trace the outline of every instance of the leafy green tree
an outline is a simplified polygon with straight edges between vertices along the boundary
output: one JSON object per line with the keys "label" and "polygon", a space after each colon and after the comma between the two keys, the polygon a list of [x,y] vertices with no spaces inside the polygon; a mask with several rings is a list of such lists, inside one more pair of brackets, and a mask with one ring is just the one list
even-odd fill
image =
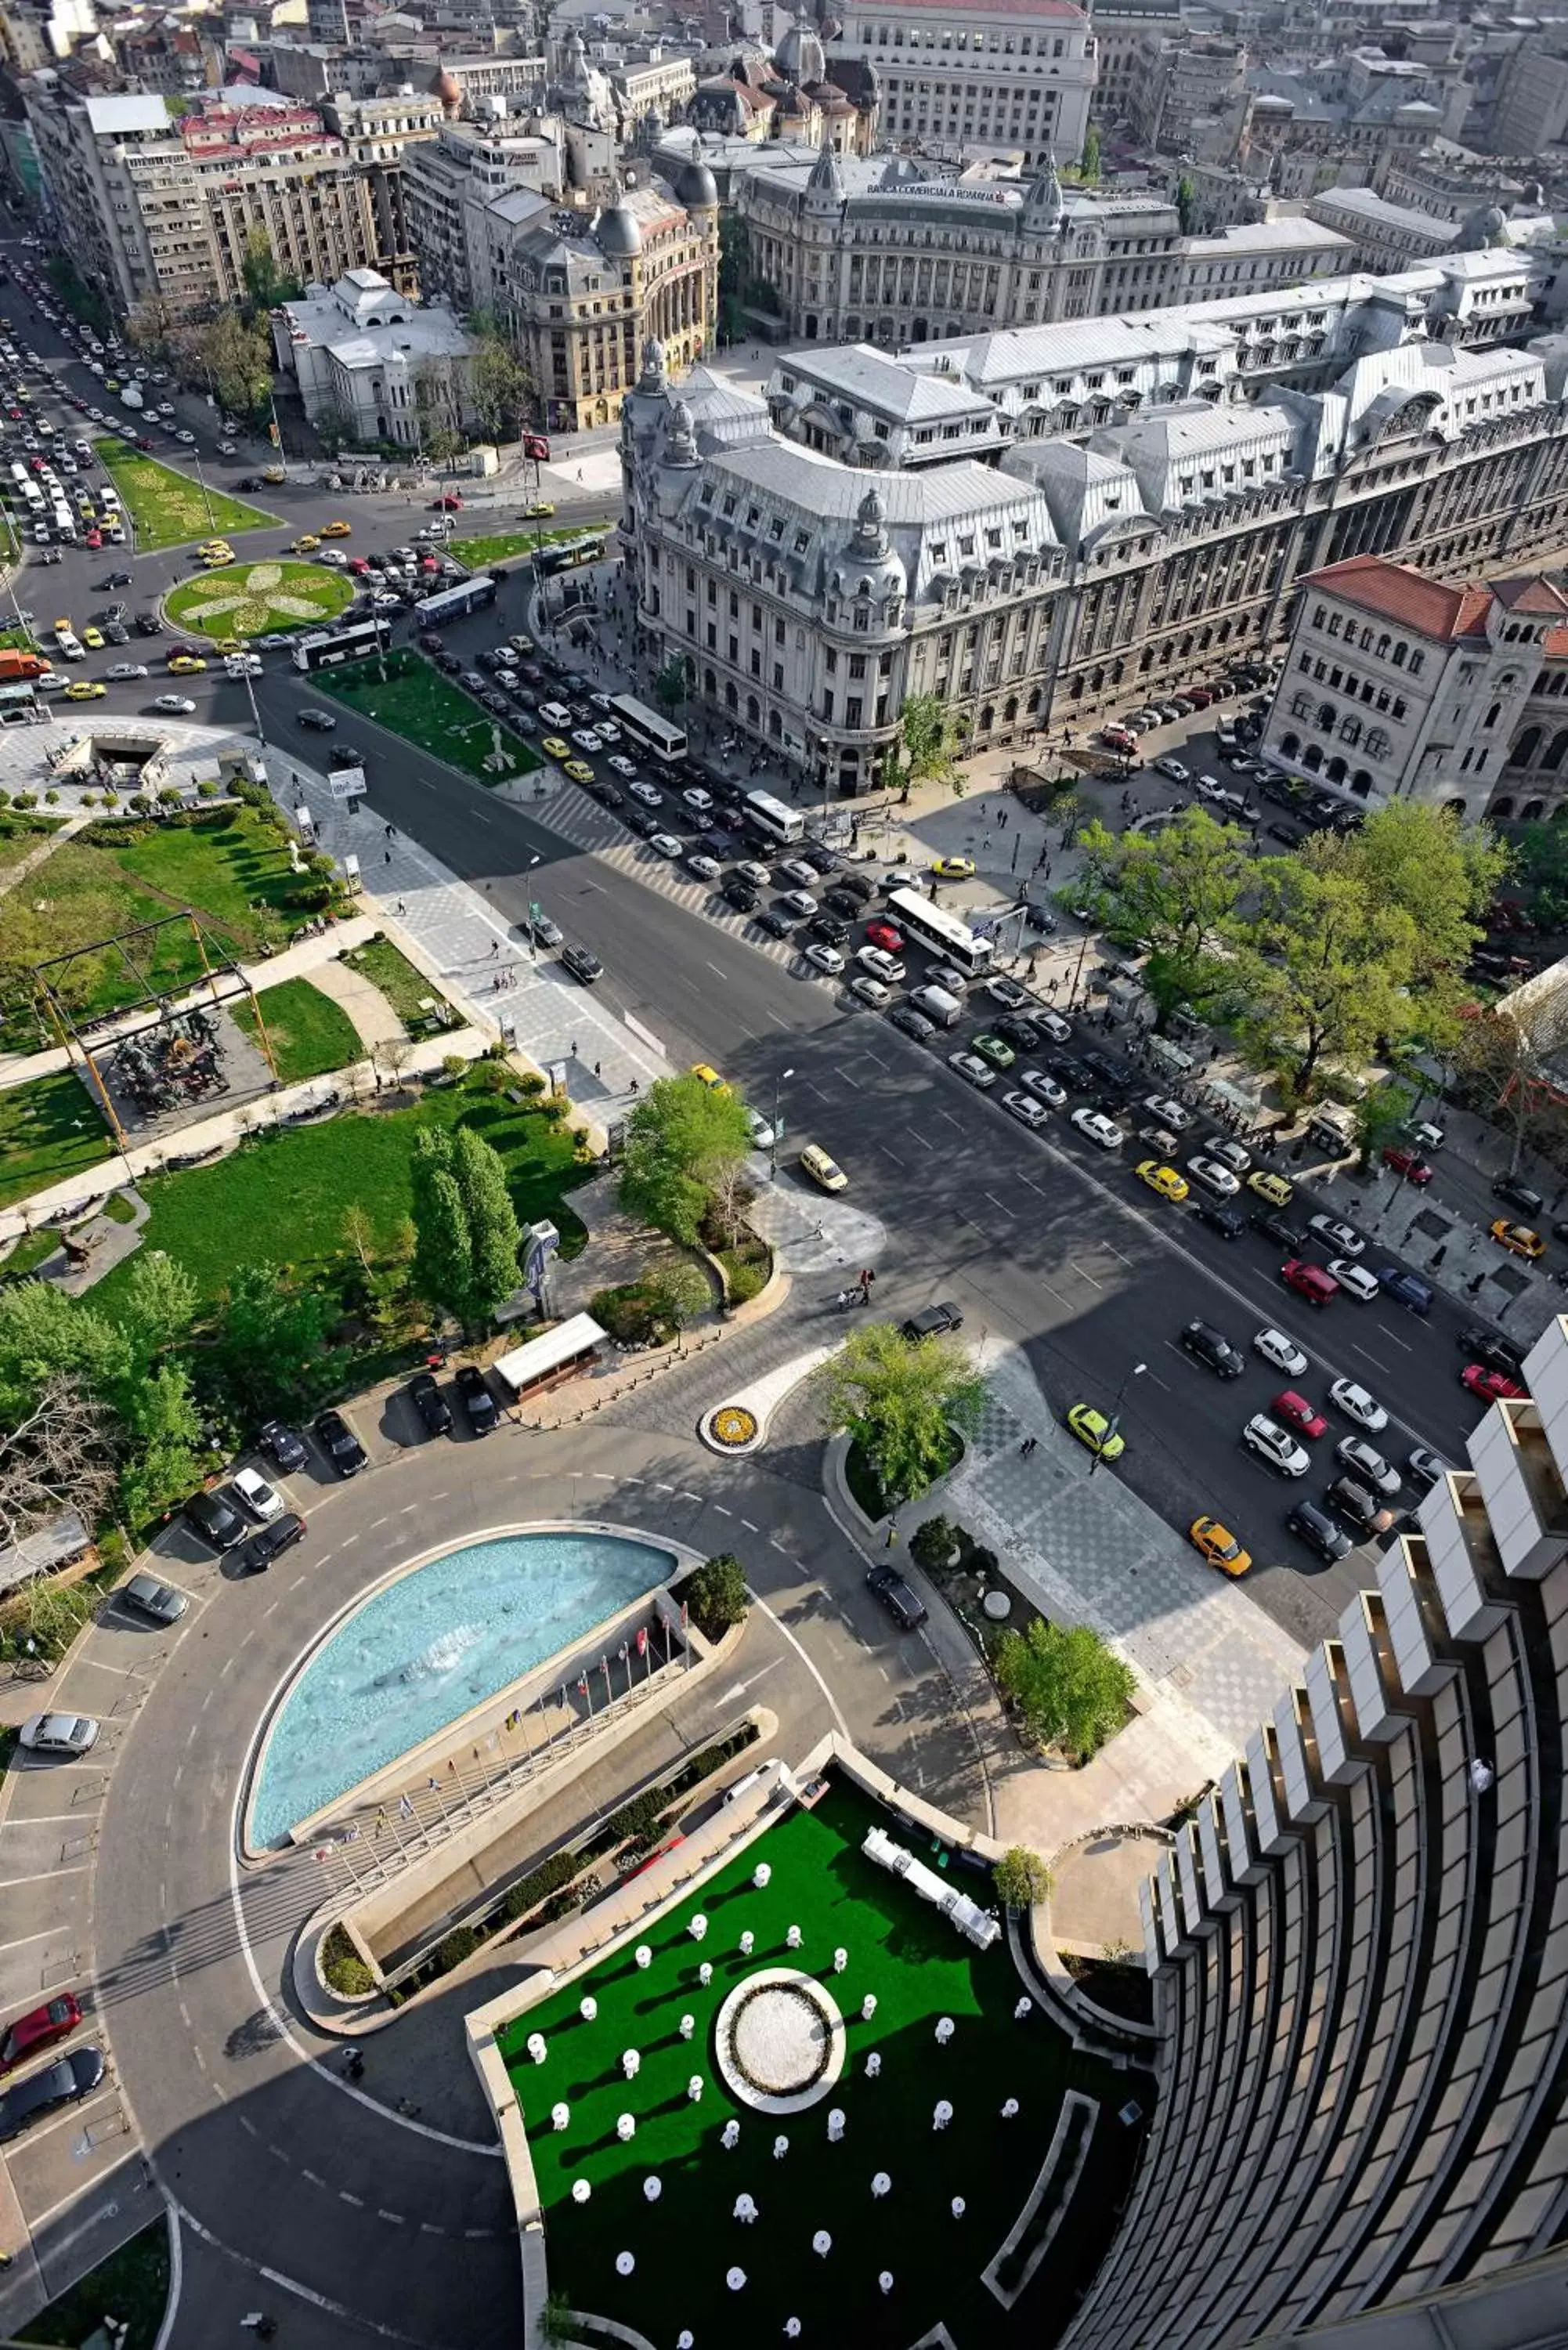
{"label": "leafy green tree", "polygon": [[251,229],[241,265],[241,274],[244,290],[244,306],[247,320],[264,318],[283,302],[297,299],[303,290],[298,280],[278,269],[270,240],[260,226]]}
{"label": "leafy green tree", "polygon": [[61,1380],[107,1399],[121,1387],[129,1372],[132,1354],[123,1332],[83,1301],[75,1300],[50,1284],[35,1279],[0,1287],[0,1421],[14,1427],[51,1381]]}
{"label": "leafy green tree", "polygon": [[992,1867],[992,1881],[997,1896],[1007,1907],[1021,1909],[1033,1908],[1046,1898],[1053,1887],[1052,1873],[1044,1859],[1030,1848],[1013,1845],[1005,1851]]}
{"label": "leafy green tree", "polygon": [[1568,823],[1534,823],[1525,827],[1513,843],[1515,865],[1512,878],[1532,915],[1545,927],[1555,930],[1568,925]]}
{"label": "leafy green tree", "polygon": [[529,413],[533,397],[533,381],[510,344],[496,332],[481,338],[472,361],[469,379],[469,395],[473,419],[486,437],[494,441],[516,440]]}
{"label": "leafy green tree", "polygon": [[1085,133],[1079,170],[1079,177],[1083,184],[1090,186],[1097,185],[1101,178],[1102,158],[1102,142],[1100,130],[1096,124],[1091,123]]}
{"label": "leafy green tree", "polygon": [[1408,1083],[1391,1077],[1369,1088],[1355,1106],[1353,1115],[1362,1167],[1376,1167],[1379,1152],[1403,1128],[1412,1113],[1415,1096]]}
{"label": "leafy green tree", "polygon": [[713,1302],[708,1279],[696,1264],[678,1259],[657,1267],[642,1281],[641,1289],[654,1320],[679,1330],[706,1309]]}
{"label": "leafy green tree", "polygon": [[185,1267],[160,1249],[138,1253],[128,1278],[120,1317],[121,1326],[129,1329],[133,1351],[140,1361],[149,1363],[188,1333],[195,1318],[198,1297],[196,1283]]}
{"label": "leafy green tree", "polygon": [[914,1563],[929,1574],[939,1574],[952,1563],[958,1544],[957,1531],[945,1516],[939,1513],[922,1522],[909,1538],[909,1552]]}
{"label": "leafy green tree", "polygon": [[870,1461],[884,1494],[898,1503],[919,1499],[950,1465],[951,1431],[967,1432],[977,1424],[986,1389],[961,1345],[937,1335],[911,1343],[891,1323],[877,1323],[858,1328],[816,1375],[824,1416],[829,1430],[847,1432]]}
{"label": "leafy green tree", "polygon": [[180,325],[170,337],[170,351],[184,381],[207,387],[225,411],[235,415],[249,416],[266,405],[272,380],[272,348],[265,325],[247,322],[236,307],[226,307],[210,320]]}
{"label": "leafy green tree", "polygon": [[461,1128],[457,1134],[426,1130],[418,1137],[412,1170],[416,1242],[412,1278],[414,1290],[433,1305],[445,1307],[468,1324],[486,1320],[519,1284],[517,1251],[521,1234],[498,1153],[475,1132]]}
{"label": "leafy green tree", "polygon": [[238,1272],[230,1282],[220,1306],[214,1355],[236,1396],[250,1409],[268,1412],[308,1398],[320,1388],[326,1369],[321,1349],[336,1309],[330,1299],[311,1289],[291,1286],[282,1267],[263,1260]]}
{"label": "leafy green tree", "polygon": [[963,788],[957,766],[958,726],[947,702],[934,691],[909,697],[904,702],[898,719],[898,743],[886,755],[885,773],[888,783],[907,801],[914,785],[929,780],[944,784],[957,793]]}
{"label": "leafy green tree", "polygon": [[680,654],[672,654],[655,676],[653,683],[654,697],[660,709],[672,714],[683,705],[689,695],[691,682],[686,662]]}
{"label": "leafy green tree", "polygon": [[414,1290],[432,1305],[444,1307],[465,1318],[474,1292],[472,1242],[460,1190],[442,1144],[449,1139],[426,1130],[418,1135],[411,1170],[416,1244],[412,1274]]}
{"label": "leafy green tree", "polygon": [[1210,994],[1222,972],[1214,956],[1251,872],[1246,837],[1237,827],[1217,823],[1201,806],[1194,806],[1153,832],[1113,834],[1096,817],[1077,835],[1085,861],[1073,889],[1091,891],[1107,926],[1114,933],[1149,940],[1154,951],[1143,972],[1144,983],[1157,1004],[1161,1027],[1179,1005]]}
{"label": "leafy green tree", "polygon": [[1031,1735],[1041,1743],[1054,1745],[1085,1759],[1121,1727],[1137,1683],[1132,1670],[1087,1627],[1066,1627],[1035,1617],[1023,1634],[1008,1629],[998,1643],[993,1669],[1000,1687],[1019,1711]]}
{"label": "leafy green tree", "polygon": [[693,1075],[655,1081],[627,1123],[619,1191],[620,1201],[629,1213],[689,1246],[697,1241],[713,1186],[726,1170],[749,1154],[753,1141],[744,1106],[731,1090],[711,1087]]}
{"label": "leafy green tree", "polygon": [[1559,1160],[1568,1139],[1568,1121],[1561,1103],[1556,1065],[1568,1031],[1557,996],[1548,995],[1476,1012],[1465,1025],[1455,1067],[1466,1095],[1482,1113],[1501,1125],[1510,1143],[1509,1174],[1516,1173],[1527,1147],[1541,1149]]}
{"label": "leafy green tree", "polygon": [[1412,917],[1398,905],[1375,903],[1361,878],[1332,854],[1317,855],[1315,842],[1288,857],[1265,860],[1261,867],[1259,912],[1241,929],[1231,977],[1245,1008],[1236,1022],[1239,1039],[1251,1066],[1276,1072],[1289,1098],[1309,1100],[1318,1091],[1324,1060],[1360,1061],[1378,1038],[1399,1039],[1407,1033],[1414,1014],[1406,986],[1418,956]]}
{"label": "leafy green tree", "polygon": [[1197,208],[1197,185],[1189,174],[1183,174],[1179,178],[1175,191],[1175,201],[1178,211],[1180,230],[1183,235],[1194,234]]}
{"label": "leafy green tree", "polygon": [[516,1289],[520,1278],[518,1258],[521,1232],[499,1154],[478,1132],[461,1128],[452,1140],[452,1162],[469,1235],[472,1309],[488,1316]]}
{"label": "leafy green tree", "polygon": [[716,1639],[725,1630],[744,1621],[750,1603],[742,1565],[732,1554],[720,1554],[710,1558],[693,1573],[684,1596],[691,1616],[706,1638]]}
{"label": "leafy green tree", "polygon": [[201,1422],[188,1372],[182,1364],[165,1363],[140,1384],[130,1416],[132,1442],[121,1473],[121,1501],[132,1526],[141,1525],[190,1493],[202,1481],[204,1456]]}
{"label": "leafy green tree", "polygon": [[1321,853],[1361,881],[1373,906],[1403,910],[1414,927],[1411,980],[1423,983],[1442,969],[1462,971],[1484,931],[1484,914],[1510,873],[1511,852],[1483,826],[1462,823],[1454,814],[1433,806],[1398,800],[1371,814],[1362,827],[1341,841],[1325,843]]}

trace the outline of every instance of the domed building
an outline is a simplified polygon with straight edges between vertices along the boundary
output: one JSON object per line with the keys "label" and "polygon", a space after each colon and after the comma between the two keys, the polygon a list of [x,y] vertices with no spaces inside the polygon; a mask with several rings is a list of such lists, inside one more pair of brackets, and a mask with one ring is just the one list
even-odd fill
{"label": "domed building", "polygon": [[697,128],[721,137],[829,145],[838,154],[869,155],[876,147],[880,91],[874,68],[857,61],[846,61],[840,78],[829,72],[823,33],[805,14],[792,23],[771,57],[760,48],[739,50],[725,71],[699,82],[688,115]]}

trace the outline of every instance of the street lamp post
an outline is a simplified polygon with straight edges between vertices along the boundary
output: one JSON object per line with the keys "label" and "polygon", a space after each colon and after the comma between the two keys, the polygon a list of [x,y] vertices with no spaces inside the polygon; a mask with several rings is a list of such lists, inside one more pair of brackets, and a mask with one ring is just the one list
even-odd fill
{"label": "street lamp post", "polygon": [[782,1086],[796,1074],[792,1066],[775,1076],[770,1147],[770,1180],[776,1178],[780,1131]]}
{"label": "street lamp post", "polygon": [[1147,1371],[1147,1364],[1139,1362],[1130,1367],[1124,1376],[1117,1390],[1109,1423],[1098,1448],[1091,1457],[1090,1478],[1097,1471],[1106,1450],[1118,1432],[1124,1399],[1131,1381]]}
{"label": "street lamp post", "polygon": [[192,461],[199,486],[204,502],[209,527],[215,531],[216,527],[210,492],[206,484],[199,452],[192,452]]}

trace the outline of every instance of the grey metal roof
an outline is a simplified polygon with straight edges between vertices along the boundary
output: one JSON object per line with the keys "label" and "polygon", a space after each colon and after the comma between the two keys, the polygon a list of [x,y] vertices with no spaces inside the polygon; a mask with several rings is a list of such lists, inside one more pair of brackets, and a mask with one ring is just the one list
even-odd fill
{"label": "grey metal roof", "polygon": [[867,492],[874,487],[883,501],[889,528],[927,525],[968,515],[1039,508],[1047,541],[1052,537],[1040,494],[1029,486],[979,463],[961,459],[948,465],[915,472],[877,472],[846,467],[833,458],[793,443],[773,439],[707,460],[711,475],[732,479],[738,489],[763,492],[823,521],[852,522]]}
{"label": "grey metal roof", "polygon": [[919,374],[870,346],[865,344],[805,352],[794,351],[781,359],[777,366],[805,380],[853,399],[860,406],[906,422],[947,421],[967,417],[984,419],[995,414],[992,401],[952,378]]}

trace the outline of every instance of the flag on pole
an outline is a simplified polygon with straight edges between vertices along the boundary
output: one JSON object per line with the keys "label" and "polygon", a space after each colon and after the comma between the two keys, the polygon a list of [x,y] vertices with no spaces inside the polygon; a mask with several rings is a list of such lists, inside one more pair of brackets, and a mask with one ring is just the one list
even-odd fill
{"label": "flag on pole", "polygon": [[646,1655],[649,1645],[649,1635],[646,1626],[639,1626],[636,1637],[636,1647],[638,1655],[641,1657]]}
{"label": "flag on pole", "polygon": [[579,1679],[577,1686],[578,1692],[586,1697],[589,1697],[589,1682],[586,1670]]}
{"label": "flag on pole", "polygon": [[607,1701],[612,1693],[607,1655],[603,1655],[601,1659],[600,1667],[604,1678]]}

